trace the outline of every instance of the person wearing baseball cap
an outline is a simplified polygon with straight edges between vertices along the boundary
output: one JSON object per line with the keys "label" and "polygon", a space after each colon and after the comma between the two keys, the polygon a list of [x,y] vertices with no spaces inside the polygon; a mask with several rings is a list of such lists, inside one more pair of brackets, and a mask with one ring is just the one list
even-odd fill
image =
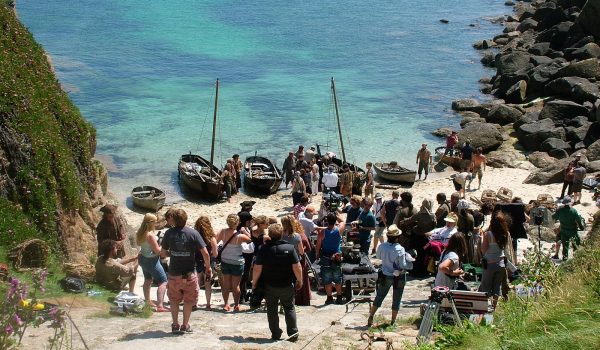
{"label": "person wearing baseball cap", "polygon": [[401,231],[397,226],[393,224],[388,228],[387,237],[387,242],[380,245],[377,250],[376,257],[382,261],[381,271],[383,275],[377,282],[376,293],[375,299],[370,311],[367,323],[369,327],[372,325],[374,316],[378,308],[381,306],[391,287],[393,291],[391,324],[394,324],[398,313],[406,281],[406,272],[412,268],[412,262],[414,259],[407,253],[399,242]]}

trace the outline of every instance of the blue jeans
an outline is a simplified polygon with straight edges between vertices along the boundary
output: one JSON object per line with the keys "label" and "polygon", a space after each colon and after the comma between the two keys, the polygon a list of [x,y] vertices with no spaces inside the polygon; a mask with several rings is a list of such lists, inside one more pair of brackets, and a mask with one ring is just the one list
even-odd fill
{"label": "blue jeans", "polygon": [[139,264],[142,268],[143,274],[146,280],[152,279],[155,283],[161,284],[167,281],[167,277],[165,272],[161,264],[158,256],[149,258],[139,255],[138,258]]}
{"label": "blue jeans", "polygon": [[393,285],[393,291],[392,310],[399,310],[401,300],[406,282],[406,272],[397,277],[393,276],[386,276],[378,279],[376,287],[376,296],[374,302],[374,307],[381,307],[382,304],[390,289]]}
{"label": "blue jeans", "polygon": [[342,280],[342,274],[340,265],[334,265],[330,266],[322,266],[320,271],[322,279],[323,285],[329,285],[334,283],[336,284],[341,284]]}

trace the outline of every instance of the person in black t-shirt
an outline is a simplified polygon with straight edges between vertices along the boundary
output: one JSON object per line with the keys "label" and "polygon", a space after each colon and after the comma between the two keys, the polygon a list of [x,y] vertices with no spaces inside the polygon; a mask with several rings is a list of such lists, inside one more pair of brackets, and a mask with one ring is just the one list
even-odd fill
{"label": "person in black t-shirt", "polygon": [[298,338],[298,332],[294,302],[295,289],[302,289],[302,269],[299,258],[293,245],[287,243],[281,240],[284,228],[279,224],[273,224],[269,226],[268,233],[270,240],[265,243],[257,254],[253,272],[252,285],[254,290],[259,285],[264,290],[267,310],[268,324],[274,341],[280,339],[283,332],[279,327],[278,306],[280,302],[283,307],[289,340],[295,342]]}

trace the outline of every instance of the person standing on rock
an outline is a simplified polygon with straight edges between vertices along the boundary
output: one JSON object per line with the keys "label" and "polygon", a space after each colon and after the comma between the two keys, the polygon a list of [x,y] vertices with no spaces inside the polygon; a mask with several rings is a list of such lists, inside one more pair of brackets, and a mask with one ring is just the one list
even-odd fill
{"label": "person standing on rock", "polygon": [[429,172],[430,164],[432,164],[432,157],[431,152],[427,148],[427,144],[424,143],[417,153],[416,162],[418,165],[418,180],[420,180],[424,169],[425,175],[424,181],[426,180]]}
{"label": "person standing on rock", "polygon": [[[171,307],[172,322],[171,331],[176,334],[193,333],[189,321],[193,307],[197,305],[199,292],[198,278],[196,271],[196,262],[195,255],[198,250],[201,254],[204,265],[204,272],[207,280],[213,277],[209,254],[204,241],[196,230],[186,226],[188,215],[183,209],[178,209],[166,219],[171,228],[167,230],[163,239],[160,255],[164,257],[170,256],[167,292]],[[183,300],[183,321],[180,326],[178,319],[179,305]]]}
{"label": "person standing on rock", "polygon": [[268,232],[269,240],[262,246],[256,257],[253,272],[252,285],[253,289],[259,288],[264,290],[266,303],[269,328],[271,332],[271,339],[279,340],[283,332],[279,327],[278,307],[280,302],[284,311],[288,340],[295,342],[298,338],[298,331],[294,301],[295,289],[302,289],[302,269],[299,256],[292,245],[282,240],[283,228],[280,224],[269,225]]}
{"label": "person standing on rock", "polygon": [[450,155],[451,157],[454,156],[454,149],[456,145],[458,142],[458,135],[456,131],[452,131],[450,135],[447,136],[446,141],[446,146],[445,150],[444,155]]}
{"label": "person standing on rock", "polygon": [[286,188],[287,190],[289,184],[293,179],[294,171],[296,163],[296,160],[294,156],[294,152],[289,152],[288,156],[285,160],[282,168],[284,173],[285,173],[285,182]]}
{"label": "person standing on rock", "polygon": [[101,255],[100,246],[104,240],[112,240],[117,242],[117,258],[121,258],[125,256],[125,246],[127,239],[127,233],[124,224],[117,215],[117,206],[111,204],[107,204],[99,210],[103,213],[103,217],[96,227],[96,231],[98,246],[98,255]]}
{"label": "person standing on rock", "polygon": [[481,186],[481,180],[483,176],[483,172],[486,166],[486,157],[483,155],[481,147],[478,147],[473,155],[472,160],[470,166],[472,174],[471,178],[468,185],[469,189],[473,179],[477,176],[478,182],[478,190]]}

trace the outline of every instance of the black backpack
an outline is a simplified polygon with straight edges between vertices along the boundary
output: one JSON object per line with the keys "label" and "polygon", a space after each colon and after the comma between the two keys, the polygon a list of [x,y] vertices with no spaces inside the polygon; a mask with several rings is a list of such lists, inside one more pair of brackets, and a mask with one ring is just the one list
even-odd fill
{"label": "black backpack", "polygon": [[74,277],[65,277],[59,281],[59,283],[62,289],[67,292],[76,293],[81,293],[85,291],[86,289],[86,285],[84,281],[82,279]]}

